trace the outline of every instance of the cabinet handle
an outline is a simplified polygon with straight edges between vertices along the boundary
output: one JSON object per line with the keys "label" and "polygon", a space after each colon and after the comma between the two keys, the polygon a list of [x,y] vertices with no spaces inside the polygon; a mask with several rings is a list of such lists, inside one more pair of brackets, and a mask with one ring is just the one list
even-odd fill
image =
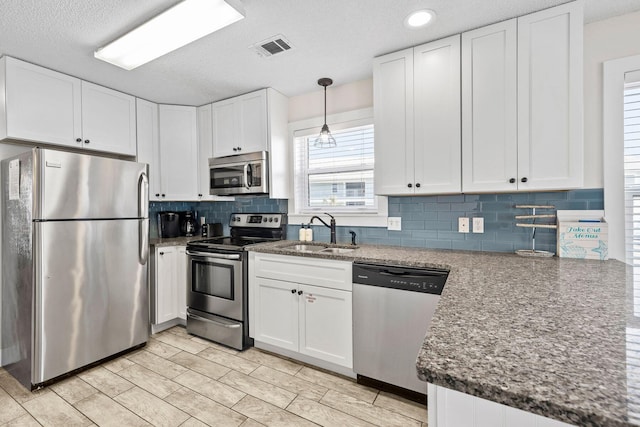
{"label": "cabinet handle", "polygon": [[298,291],[296,289],[292,289],[291,292],[293,294],[294,294]]}
{"label": "cabinet handle", "polygon": [[90,142],[90,140],[89,139],[85,139],[84,142],[85,144],[89,144]]}
{"label": "cabinet handle", "polygon": [[301,289],[299,292],[298,290],[298,295],[302,295],[303,293],[303,292]]}
{"label": "cabinet handle", "polygon": [[420,183],[416,183],[416,188],[419,188],[420,187]]}
{"label": "cabinet handle", "polygon": [[83,142],[82,141],[82,139],[80,138],[76,138],[76,142],[79,143]]}
{"label": "cabinet handle", "polygon": [[164,255],[164,252],[159,252],[159,255]]}
{"label": "cabinet handle", "polygon": [[514,178],[510,178],[509,181],[509,183],[515,183],[516,181],[516,179]]}
{"label": "cabinet handle", "polygon": [[525,177],[523,177],[522,179],[521,177],[521,182],[525,183],[529,180]]}
{"label": "cabinet handle", "polygon": [[408,188],[412,188],[412,184],[410,183],[408,183],[407,186]]}

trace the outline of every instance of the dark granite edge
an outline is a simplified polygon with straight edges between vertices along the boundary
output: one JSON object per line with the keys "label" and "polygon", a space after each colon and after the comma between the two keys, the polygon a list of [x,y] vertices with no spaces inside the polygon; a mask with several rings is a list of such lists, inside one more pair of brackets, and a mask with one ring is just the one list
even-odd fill
{"label": "dark granite edge", "polygon": [[160,247],[179,246],[183,246],[192,241],[196,240],[200,240],[203,238],[199,236],[191,236],[189,237],[183,236],[179,237],[171,238],[151,238],[149,241],[149,247]]}
{"label": "dark granite edge", "polygon": [[545,417],[579,426],[590,427],[599,427],[605,425],[609,427],[633,427],[633,424],[614,419],[592,412],[579,411],[551,401],[538,398],[530,398],[525,395],[488,384],[478,380],[466,378],[459,378],[447,373],[437,373],[427,368],[417,367],[420,379],[429,383],[507,406]]}

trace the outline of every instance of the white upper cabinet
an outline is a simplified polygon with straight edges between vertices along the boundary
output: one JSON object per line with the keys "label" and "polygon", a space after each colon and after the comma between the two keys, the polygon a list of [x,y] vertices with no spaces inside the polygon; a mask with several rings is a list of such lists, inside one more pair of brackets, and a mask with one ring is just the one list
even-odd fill
{"label": "white upper cabinet", "polygon": [[583,184],[583,17],[582,3],[574,2],[518,18],[518,189],[531,190],[580,188]]}
{"label": "white upper cabinet", "polygon": [[583,112],[582,75],[583,2],[574,2],[462,34],[463,192],[551,190],[578,188],[583,185],[583,155],[582,116]]}
{"label": "white upper cabinet", "polygon": [[136,156],[136,102],[133,96],[87,82],[82,81],[82,131],[84,148],[88,149],[115,153]]}
{"label": "white upper cabinet", "polygon": [[165,195],[162,190],[161,181],[160,161],[158,105],[154,103],[140,99],[136,99],[137,123],[137,161],[149,164],[149,200],[153,201],[162,200]]}
{"label": "white upper cabinet", "polygon": [[132,156],[136,156],[136,117],[135,98],[129,95],[83,81],[79,79],[9,57],[2,57],[0,67],[0,97],[4,98],[0,120],[0,139],[10,139],[88,149]]}
{"label": "white upper cabinet", "polygon": [[212,105],[208,104],[197,108],[197,127],[198,149],[198,200],[211,200],[214,198],[209,193],[210,181],[208,159],[213,157],[212,128]]}
{"label": "white upper cabinet", "polygon": [[167,200],[197,200],[198,178],[197,120],[196,107],[168,105],[159,105],[159,129],[161,185]]}
{"label": "white upper cabinet", "polygon": [[267,90],[261,90],[212,104],[213,130],[213,157],[219,157],[268,150],[267,119]]}
{"label": "white upper cabinet", "polygon": [[409,194],[432,194],[461,192],[460,136],[460,36],[457,35],[374,59],[374,93],[376,142],[375,147],[376,162],[375,169],[376,194],[394,195]]}
{"label": "white upper cabinet", "polygon": [[0,103],[3,109],[0,121],[0,138],[5,139],[13,139],[77,147],[82,147],[81,102],[81,80],[73,77],[8,57],[2,57],[0,65],[0,87],[1,91],[0,96],[4,98],[4,102]]}
{"label": "white upper cabinet", "polygon": [[517,82],[516,78],[517,56],[517,25],[516,18],[462,34],[462,136],[463,192],[484,191],[508,191],[517,189]]}

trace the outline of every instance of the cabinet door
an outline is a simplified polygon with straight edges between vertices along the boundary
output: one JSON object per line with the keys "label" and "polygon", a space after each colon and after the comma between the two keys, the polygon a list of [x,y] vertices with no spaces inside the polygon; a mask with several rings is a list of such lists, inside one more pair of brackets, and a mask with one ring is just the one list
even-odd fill
{"label": "cabinet door", "polygon": [[149,164],[149,201],[163,200],[163,192],[161,186],[160,156],[159,143],[158,105],[141,99],[136,99],[137,122],[137,161]]}
{"label": "cabinet door", "polygon": [[190,278],[187,277],[187,267],[188,257],[186,253],[186,246],[178,246],[176,249],[176,303],[177,317],[186,321],[187,295],[187,287],[190,286]]}
{"label": "cabinet door", "polygon": [[212,124],[213,146],[213,157],[219,157],[238,154],[239,140],[237,117],[235,110],[236,107],[234,99],[217,102],[212,104]]}
{"label": "cabinet door", "polygon": [[178,313],[176,301],[177,299],[176,268],[177,253],[175,247],[161,247],[156,249],[155,293],[156,297],[156,320],[157,324],[178,318]]}
{"label": "cabinet door", "polygon": [[82,140],[81,111],[81,81],[73,77],[7,57],[6,62],[6,104],[7,136],[10,138],[75,147],[81,147],[83,142],[77,142],[76,138]]}
{"label": "cabinet door", "polygon": [[413,48],[380,57],[374,59],[373,73],[374,77],[374,94],[375,152],[375,193],[380,195],[407,194],[413,194],[414,190],[413,152],[414,136],[413,109],[413,67]]}
{"label": "cabinet door", "polygon": [[210,200],[213,198],[209,193],[210,181],[208,159],[213,156],[212,123],[212,105],[208,104],[197,108],[197,121],[198,131],[197,130],[198,141],[198,200]]}
{"label": "cabinet door", "polygon": [[301,285],[300,289],[304,293],[300,295],[299,322],[299,335],[300,339],[299,352],[311,356],[343,366],[351,368],[353,364],[352,349],[352,293],[345,291],[306,285]]}
{"label": "cabinet door", "polygon": [[582,3],[574,2],[518,18],[518,189],[536,190],[577,188],[583,185],[582,91],[583,87],[582,45],[583,23]]}
{"label": "cabinet door", "polygon": [[267,94],[265,89],[238,97],[236,100],[239,130],[239,143],[238,152],[241,154],[268,150],[267,129]]}
{"label": "cabinet door", "polygon": [[415,127],[414,158],[415,193],[433,194],[461,192],[461,130],[460,83],[460,34],[451,37],[422,45],[414,48],[414,123]]}
{"label": "cabinet door", "polygon": [[164,191],[168,200],[196,200],[198,184],[197,163],[197,130],[196,107],[166,105],[159,105],[159,128],[161,167],[162,174],[161,178]]}
{"label": "cabinet door", "polygon": [[256,277],[253,283],[253,292],[254,304],[253,311],[255,318],[253,322],[255,329],[253,333],[254,338],[259,341],[297,352],[299,340],[298,335],[298,305],[299,297],[297,293],[302,286],[292,283]]}
{"label": "cabinet door", "polygon": [[516,81],[516,20],[513,19],[462,34],[462,191],[512,191],[517,189],[517,162]]}
{"label": "cabinet door", "polygon": [[87,82],[82,81],[82,131],[84,148],[88,149],[115,153],[136,156],[136,104],[133,96]]}

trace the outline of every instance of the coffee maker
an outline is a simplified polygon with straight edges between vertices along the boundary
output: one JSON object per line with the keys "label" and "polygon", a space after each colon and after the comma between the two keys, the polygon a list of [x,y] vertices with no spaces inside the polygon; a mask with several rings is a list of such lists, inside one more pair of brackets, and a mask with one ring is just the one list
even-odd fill
{"label": "coffee maker", "polygon": [[161,238],[168,238],[179,237],[181,233],[181,225],[180,216],[178,212],[167,211],[158,213],[159,223],[159,233]]}
{"label": "coffee maker", "polygon": [[186,211],[181,213],[181,229],[182,235],[189,237],[196,235],[196,222],[194,213],[191,211]]}

